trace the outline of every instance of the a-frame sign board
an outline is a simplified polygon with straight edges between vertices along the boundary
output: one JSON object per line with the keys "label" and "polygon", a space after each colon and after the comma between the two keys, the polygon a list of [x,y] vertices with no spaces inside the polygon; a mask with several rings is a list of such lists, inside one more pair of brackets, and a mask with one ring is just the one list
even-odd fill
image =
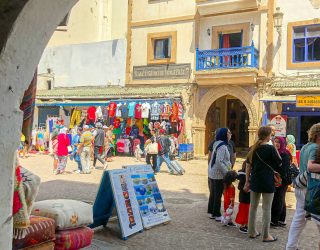
{"label": "a-frame sign board", "polygon": [[89,227],[94,228],[100,226],[106,226],[111,215],[114,206],[116,206],[117,215],[120,228],[121,229],[122,239],[126,240],[128,236],[144,230],[139,212],[139,207],[131,180],[127,170],[123,169],[115,170],[104,171],[101,180],[98,192],[93,207],[93,216],[94,222]]}

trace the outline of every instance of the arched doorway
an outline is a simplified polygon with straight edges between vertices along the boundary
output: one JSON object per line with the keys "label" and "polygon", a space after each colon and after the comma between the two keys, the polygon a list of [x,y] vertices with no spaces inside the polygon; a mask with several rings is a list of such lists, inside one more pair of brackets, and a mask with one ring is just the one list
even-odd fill
{"label": "arched doorway", "polygon": [[[238,109],[244,112],[242,119],[247,121],[245,126],[248,136],[245,135],[247,139],[244,146],[250,146],[255,142],[257,129],[258,129],[259,118],[258,113],[259,107],[259,103],[256,92],[250,92],[240,86],[230,85],[228,86],[219,86],[210,88],[201,98],[197,104],[195,111],[195,118],[192,124],[193,140],[195,151],[195,155],[200,157],[205,156],[210,138],[213,139],[212,130],[215,131],[211,126],[208,130],[206,126],[208,123],[207,118],[213,120],[212,115],[207,116],[215,108],[214,103],[216,103],[216,107],[220,106],[220,124],[214,126],[228,126],[226,112],[221,112],[222,105],[227,110],[227,99],[232,100],[228,102],[235,107],[239,106]],[[224,99],[224,106],[219,102],[223,102]],[[239,132],[240,137],[244,135]],[[236,117],[240,117],[236,112]],[[222,114],[226,114],[223,119]],[[233,120],[229,118],[230,123]]]}
{"label": "arched doorway", "polygon": [[[206,128],[205,133],[205,145],[209,145],[209,144],[214,138],[215,130],[220,127],[228,127],[232,133],[232,140],[234,141],[237,148],[248,148],[249,144],[249,135],[248,131],[249,127],[249,115],[247,109],[243,103],[237,98],[230,95],[226,95],[219,98],[213,102],[208,111],[206,117],[205,124]],[[204,153],[208,153],[207,147]]]}
{"label": "arched doorway", "polygon": [[2,4],[1,8],[3,16],[0,21],[1,28],[0,51],[0,115],[3,121],[0,126],[0,152],[1,164],[0,168],[1,172],[0,179],[1,186],[0,199],[0,209],[1,213],[0,218],[0,249],[11,249],[12,239],[12,207],[14,158],[15,152],[18,147],[22,121],[22,113],[19,108],[24,92],[28,87],[34,74],[36,68],[45,47],[53,33],[59,23],[72,7],[79,0],[21,0],[23,1],[13,0]]}

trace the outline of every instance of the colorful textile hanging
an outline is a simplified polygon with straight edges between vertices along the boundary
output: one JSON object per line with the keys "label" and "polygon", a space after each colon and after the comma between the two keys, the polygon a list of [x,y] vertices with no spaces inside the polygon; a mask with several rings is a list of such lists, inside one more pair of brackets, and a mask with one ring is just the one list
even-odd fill
{"label": "colorful textile hanging", "polygon": [[30,143],[31,134],[33,122],[34,111],[36,94],[37,80],[37,70],[36,70],[33,78],[28,88],[25,92],[20,106],[20,110],[23,111],[23,119],[22,132],[25,136],[27,141]]}

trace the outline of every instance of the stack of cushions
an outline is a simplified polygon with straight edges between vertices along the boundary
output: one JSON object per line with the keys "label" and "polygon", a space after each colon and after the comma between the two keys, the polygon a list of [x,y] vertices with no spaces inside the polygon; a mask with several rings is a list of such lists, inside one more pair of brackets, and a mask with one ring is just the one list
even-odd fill
{"label": "stack of cushions", "polygon": [[55,222],[53,219],[35,216],[30,216],[30,226],[26,230],[26,236],[22,239],[13,239],[13,250],[22,249],[38,249],[49,250],[54,249],[55,231]]}
{"label": "stack of cushions", "polygon": [[86,203],[73,200],[69,200],[59,199],[57,200],[46,200],[34,203],[32,211],[32,215],[47,217],[52,219],[55,221],[56,231],[55,250],[74,250],[82,248],[90,245],[93,237],[93,230],[85,226],[93,223],[93,217],[92,206]]}

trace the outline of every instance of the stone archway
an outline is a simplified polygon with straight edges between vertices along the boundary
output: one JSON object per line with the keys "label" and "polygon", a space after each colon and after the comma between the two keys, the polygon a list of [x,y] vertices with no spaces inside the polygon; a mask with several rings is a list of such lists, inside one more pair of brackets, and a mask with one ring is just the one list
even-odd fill
{"label": "stone archway", "polygon": [[1,162],[0,169],[1,173],[0,178],[0,212],[0,249],[11,249],[12,239],[12,205],[13,183],[13,177],[15,152],[18,147],[22,121],[22,113],[19,108],[22,97],[32,78],[43,51],[58,24],[78,0],[27,0],[19,1],[13,0],[1,5],[1,10],[6,10],[0,21],[0,24],[3,29],[1,33],[5,35],[0,42],[0,115],[1,119],[0,128],[0,156]]}
{"label": "stone archway", "polygon": [[239,99],[245,106],[248,112],[249,116],[249,145],[252,145],[254,143],[256,136],[256,132],[259,126],[258,109],[255,104],[254,96],[241,87],[237,86],[219,86],[211,89],[202,97],[197,106],[197,112],[195,112],[195,119],[192,126],[193,130],[193,142],[195,145],[196,155],[200,156],[204,156],[205,140],[205,120],[209,109],[213,103],[221,97],[228,95],[231,95]]}

